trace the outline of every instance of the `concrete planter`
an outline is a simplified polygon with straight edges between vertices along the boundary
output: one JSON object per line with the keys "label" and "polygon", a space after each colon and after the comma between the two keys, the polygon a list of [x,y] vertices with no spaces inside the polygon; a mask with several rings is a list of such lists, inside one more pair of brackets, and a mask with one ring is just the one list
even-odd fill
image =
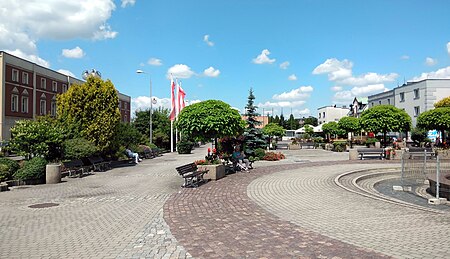
{"label": "concrete planter", "polygon": [[198,166],[202,168],[202,169],[209,170],[208,173],[205,174],[204,177],[205,180],[213,180],[215,181],[224,177],[225,177],[225,166],[221,164],[219,165],[200,165],[202,166]]}
{"label": "concrete planter", "polygon": [[46,167],[46,184],[53,184],[60,183],[61,181],[61,164],[47,164]]}
{"label": "concrete planter", "polygon": [[298,144],[289,144],[288,147],[289,150],[297,150],[301,149],[301,146]]}

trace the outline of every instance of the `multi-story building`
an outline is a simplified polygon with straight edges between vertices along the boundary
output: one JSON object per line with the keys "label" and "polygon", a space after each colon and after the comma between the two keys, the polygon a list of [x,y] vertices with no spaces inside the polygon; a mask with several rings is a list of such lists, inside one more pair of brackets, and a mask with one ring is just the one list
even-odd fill
{"label": "multi-story building", "polygon": [[[269,120],[268,116],[256,116],[255,119],[261,123],[255,127],[257,128],[262,128],[268,124],[268,120]],[[243,115],[241,115],[241,117],[243,120],[247,120],[247,116]]]}
{"label": "multi-story building", "polygon": [[409,82],[386,92],[369,96],[369,103],[370,107],[382,104],[391,104],[398,108],[405,110],[409,114],[412,119],[412,124],[414,128],[417,121],[417,117],[423,112],[434,108],[434,103],[446,97],[450,96],[450,79],[427,79],[415,82]]}
{"label": "multi-story building", "polygon": [[368,98],[366,97],[355,97],[350,107],[348,114],[348,116],[359,118],[362,112],[363,112],[368,109]]}
{"label": "multi-story building", "polygon": [[322,124],[334,121],[337,122],[343,117],[347,116],[349,111],[349,110],[346,106],[340,107],[336,107],[336,105],[332,106],[326,106],[318,108],[318,125],[322,125]]}
{"label": "multi-story building", "polygon": [[[26,119],[34,119],[38,116],[49,115],[56,116],[56,96],[67,91],[72,84],[79,84],[84,82],[78,79],[41,66],[31,62],[12,55],[0,50],[0,64],[1,68],[0,73],[0,141],[6,140],[10,139],[10,128],[14,125],[17,120]],[[122,121],[130,122],[130,97],[126,95],[119,93],[119,107],[122,117]]]}

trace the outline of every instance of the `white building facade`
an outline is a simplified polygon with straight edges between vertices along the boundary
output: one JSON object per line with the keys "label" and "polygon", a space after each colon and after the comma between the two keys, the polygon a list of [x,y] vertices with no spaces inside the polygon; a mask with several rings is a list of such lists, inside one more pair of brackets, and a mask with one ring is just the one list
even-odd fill
{"label": "white building facade", "polygon": [[343,117],[347,116],[349,112],[349,109],[344,106],[343,107],[329,106],[323,106],[325,107],[318,108],[318,125],[321,125],[325,123],[332,122],[332,121],[337,122]]}

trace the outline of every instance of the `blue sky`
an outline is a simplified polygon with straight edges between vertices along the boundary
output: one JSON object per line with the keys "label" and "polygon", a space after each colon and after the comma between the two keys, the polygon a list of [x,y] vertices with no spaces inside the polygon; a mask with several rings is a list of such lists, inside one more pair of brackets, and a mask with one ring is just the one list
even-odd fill
{"label": "blue sky", "polygon": [[[287,116],[292,112],[295,117],[316,116],[317,108],[329,105],[349,105],[355,96],[365,96],[391,89],[404,82],[432,78],[450,78],[450,1],[384,0],[373,1],[267,0],[160,0],[124,0],[120,1],[102,0],[3,0],[0,9],[0,49],[7,51],[52,69],[71,74],[79,78],[84,70],[94,68],[100,71],[104,79],[110,79],[119,91],[131,96],[133,110],[149,107],[149,81],[152,77],[153,95],[158,101],[157,105],[169,106],[170,84],[167,76],[170,72],[180,80],[190,102],[212,99],[219,99],[242,111],[246,105],[249,88],[253,88],[259,110]],[[136,74],[137,69],[144,70],[148,74]]]}

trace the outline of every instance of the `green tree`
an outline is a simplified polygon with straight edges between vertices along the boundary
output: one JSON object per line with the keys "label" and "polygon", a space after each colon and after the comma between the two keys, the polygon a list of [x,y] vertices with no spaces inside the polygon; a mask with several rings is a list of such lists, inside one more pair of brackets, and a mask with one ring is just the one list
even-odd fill
{"label": "green tree", "polygon": [[177,125],[182,134],[190,139],[203,140],[208,141],[208,140],[220,138],[228,136],[236,136],[242,133],[246,123],[242,120],[238,111],[222,101],[216,100],[207,100],[187,106],[182,110],[178,118]]}
{"label": "green tree", "polygon": [[403,110],[395,107],[391,105],[379,105],[368,109],[361,114],[360,120],[360,124],[363,129],[369,132],[378,133],[383,133],[383,138],[386,146],[386,136],[387,132],[408,132],[411,128],[411,119],[409,115]]}
{"label": "green tree", "polygon": [[294,114],[291,114],[287,122],[287,128],[291,130],[296,130],[300,127],[299,126],[298,120],[295,119],[293,115]]}
{"label": "green tree", "polygon": [[65,126],[69,133],[70,138],[82,137],[95,144],[100,152],[105,153],[112,153],[116,150],[111,150],[115,135],[121,118],[118,106],[119,101],[117,92],[111,81],[103,81],[101,78],[90,76],[84,84],[76,85],[72,85],[67,92],[58,96],[57,100],[58,118]]}
{"label": "green tree", "polygon": [[266,143],[262,135],[261,129],[257,128],[262,123],[256,119],[258,115],[256,112],[257,106],[254,105],[254,101],[255,97],[251,88],[249,91],[248,102],[246,106],[246,111],[245,115],[247,118],[246,120],[247,124],[247,128],[245,129],[244,138],[245,148],[244,153],[249,156],[254,156],[254,151],[258,148],[266,148]]}
{"label": "green tree", "polygon": [[361,125],[360,127],[359,119],[355,117],[347,116],[346,117],[342,117],[338,122],[338,127],[343,130],[347,133],[351,133],[351,139],[353,139],[353,134],[361,130]]}
{"label": "green tree", "polygon": [[[270,140],[272,137],[277,136],[275,137],[280,137],[284,136],[285,132],[285,129],[277,124],[275,123],[270,123],[266,125],[265,125],[262,130],[263,134],[268,135]],[[270,141],[269,139],[269,143]]]}
{"label": "green tree", "polygon": [[335,136],[340,136],[345,134],[345,131],[339,128],[338,123],[333,121],[331,122],[329,122],[322,125],[322,131],[326,134],[328,139],[330,139],[331,135]]}
{"label": "green tree", "polygon": [[286,128],[286,122],[283,114],[281,114],[279,118],[279,125],[284,128]]}
{"label": "green tree", "polygon": [[421,113],[417,119],[417,127],[422,128],[428,130],[437,130],[441,132],[444,139],[445,139],[445,131],[450,129],[450,107],[441,107],[430,110]]}
{"label": "green tree", "polygon": [[[153,138],[152,143],[156,144],[157,146],[162,148],[169,149],[170,147],[170,123],[169,114],[171,112],[167,109],[159,107],[161,108],[152,111],[152,123],[153,133],[152,131]],[[149,125],[150,113],[149,109],[141,111],[136,111],[132,124],[144,137],[146,140],[143,144],[149,144]]]}
{"label": "green tree", "polygon": [[428,130],[417,127],[416,127],[411,130],[411,139],[418,144],[422,143],[423,142],[427,139],[427,136]]}
{"label": "green tree", "polygon": [[24,156],[28,159],[35,156],[44,157],[48,160],[55,160],[61,158],[61,149],[63,140],[65,136],[63,128],[57,123],[57,121],[48,116],[46,117],[40,117],[36,120],[19,120],[11,129],[12,138],[9,144],[10,149],[20,155]]}
{"label": "green tree", "polygon": [[310,116],[309,117],[304,119],[304,125],[308,124],[314,126],[314,127],[318,126],[318,119],[314,117]]}

